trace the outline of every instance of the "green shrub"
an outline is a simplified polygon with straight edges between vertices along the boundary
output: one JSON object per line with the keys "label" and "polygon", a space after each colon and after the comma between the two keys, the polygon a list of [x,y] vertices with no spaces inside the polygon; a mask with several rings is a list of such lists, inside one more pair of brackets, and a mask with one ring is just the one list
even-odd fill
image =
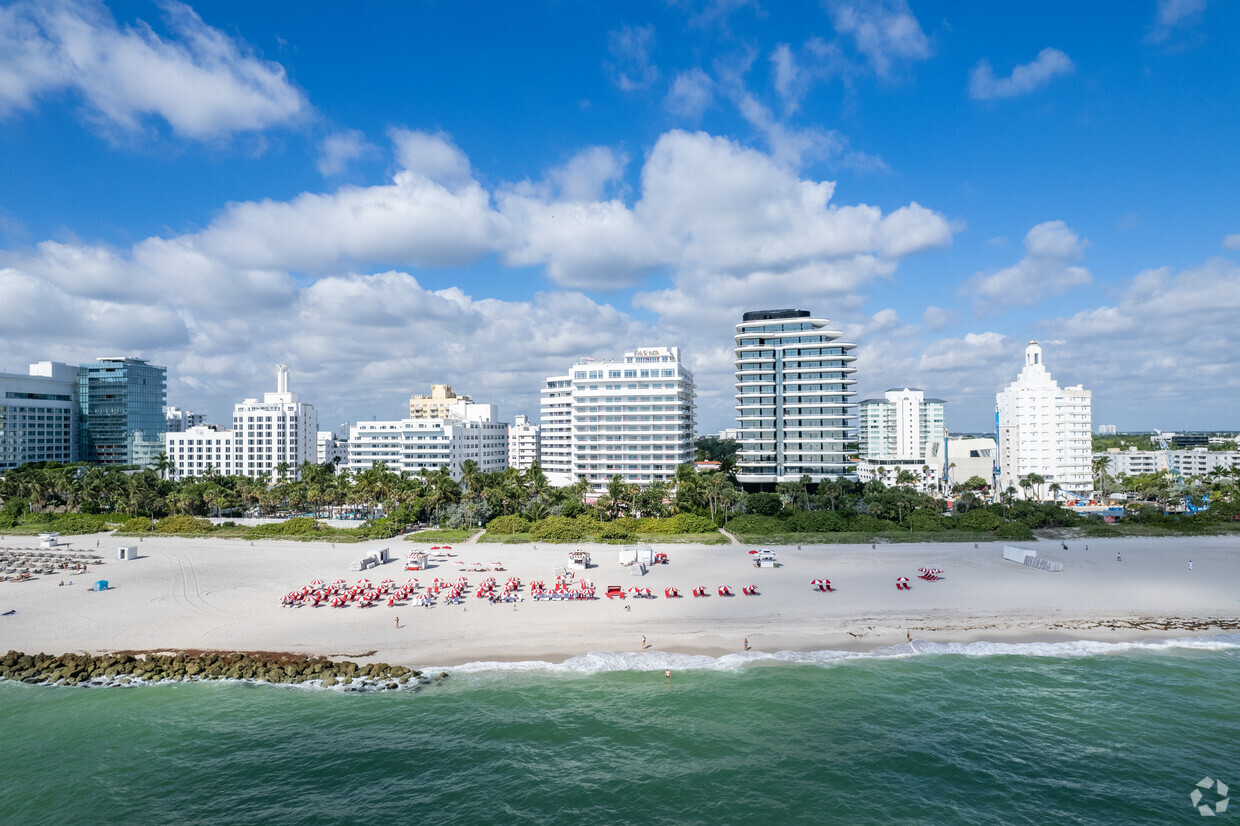
{"label": "green shrub", "polygon": [[928,510],[916,510],[907,521],[912,531],[935,532],[941,531],[945,528],[943,519],[937,514]]}
{"label": "green shrub", "polygon": [[66,535],[95,533],[107,530],[106,524],[110,517],[75,513],[61,514],[54,524],[57,531]]}
{"label": "green shrub", "polygon": [[385,539],[395,537],[399,530],[398,525],[390,519],[385,518],[366,521],[356,529],[352,529],[351,533],[358,538],[367,539]]}
{"label": "green shrub", "polygon": [[265,524],[252,527],[246,531],[246,538],[262,538],[286,536],[310,536],[324,533],[330,530],[327,526],[309,517],[294,517],[282,522]]}
{"label": "green shrub", "polygon": [[671,533],[683,534],[688,533],[707,533],[716,531],[717,527],[708,517],[689,513],[681,513],[670,518],[672,529]]}
{"label": "green shrub", "polygon": [[979,508],[952,517],[952,521],[958,529],[982,532],[987,532],[995,530],[1005,523],[1002,516],[983,508]]}
{"label": "green shrub", "polygon": [[710,518],[696,514],[682,513],[675,516],[666,518],[646,517],[636,520],[636,532],[640,534],[671,534],[704,533],[716,532],[717,528]]}
{"label": "green shrub", "polygon": [[186,515],[174,515],[156,521],[152,529],[155,533],[168,534],[196,534],[209,533],[215,530],[214,526],[209,520]]}
{"label": "green shrub", "polygon": [[788,529],[782,521],[772,516],[753,514],[743,514],[729,521],[728,529],[733,533],[751,535],[772,535],[786,533]]}
{"label": "green shrub", "polygon": [[579,519],[572,519],[561,516],[551,516],[537,522],[530,529],[531,538],[536,541],[559,543],[579,542],[587,538],[592,534],[583,533]]}
{"label": "green shrub", "polygon": [[129,534],[150,532],[154,529],[154,525],[151,519],[147,517],[132,517],[123,523],[119,532]]}
{"label": "green shrub", "polygon": [[1035,538],[1030,527],[1021,522],[1011,521],[1013,522],[1006,522],[997,529],[995,533],[996,537],[1008,540],[1029,541]]}
{"label": "green shrub", "polygon": [[781,498],[775,493],[758,492],[749,494],[745,501],[747,512],[754,514],[772,516],[778,513],[783,508]]}
{"label": "green shrub", "polygon": [[625,542],[632,541],[636,534],[636,520],[624,518],[603,525],[600,534],[600,539],[605,542]]}
{"label": "green shrub", "polygon": [[486,524],[486,532],[494,534],[503,534],[510,535],[514,533],[525,533],[530,531],[531,523],[526,517],[519,515],[503,515],[492,520]]}
{"label": "green shrub", "polygon": [[593,513],[587,512],[579,515],[574,518],[579,530],[583,536],[587,537],[599,534],[602,529],[602,523]]}

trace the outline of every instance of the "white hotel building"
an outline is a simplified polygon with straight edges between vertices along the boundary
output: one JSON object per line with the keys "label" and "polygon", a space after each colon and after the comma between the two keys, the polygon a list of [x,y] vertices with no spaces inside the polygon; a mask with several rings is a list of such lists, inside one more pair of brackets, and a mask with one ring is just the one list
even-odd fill
{"label": "white hotel building", "polygon": [[166,477],[173,480],[205,476],[210,471],[223,475],[240,475],[240,468],[235,448],[234,432],[229,430],[221,431],[212,425],[196,425],[182,431],[165,433],[165,450],[169,464]]}
{"label": "white hotel building", "polygon": [[389,471],[410,475],[425,469],[433,471],[446,466],[457,481],[463,477],[462,464],[472,459],[483,473],[504,470],[508,465],[508,424],[498,421],[498,406],[460,401],[446,409],[453,415],[445,418],[412,418],[388,421],[362,421],[349,428],[348,467],[353,472],[368,470],[377,462],[385,465]]}
{"label": "white hotel building", "polygon": [[627,351],[617,360],[583,360],[571,366],[566,375],[548,377],[541,390],[541,465],[553,485],[568,485],[585,476],[596,492],[605,489],[611,477],[619,475],[625,483],[646,486],[655,481],[670,481],[679,465],[694,460],[695,388],[692,373],[682,362],[679,347],[652,347]]}
{"label": "white hotel building", "polygon": [[298,479],[302,462],[316,460],[317,438],[317,413],[312,405],[300,402],[299,394],[288,392],[288,367],[277,365],[277,392],[264,394],[263,400],[247,399],[234,406],[232,430],[220,431],[209,425],[194,426],[181,433],[165,434],[165,447],[170,465],[168,478],[184,478],[204,475],[208,466],[223,475],[239,475],[279,482],[281,463],[287,465],[285,479]]}
{"label": "white hotel building", "polygon": [[47,361],[30,365],[28,374],[0,373],[0,470],[16,467],[27,463],[53,461],[67,463],[78,459],[78,412],[79,366]]}
{"label": "white hotel building", "polygon": [[771,488],[778,482],[796,481],[806,474],[814,481],[856,475],[849,457],[849,443],[855,439],[856,410],[853,372],[855,344],[839,341],[844,333],[830,329],[828,319],[810,317],[810,311],[790,309],[747,312],[735,330],[735,356],[738,426],[737,480],[745,486]]}
{"label": "white hotel building", "polygon": [[1043,364],[1041,345],[1032,340],[1025,350],[1025,364],[1017,379],[996,395],[996,421],[999,456],[999,494],[1011,487],[1017,489],[1017,495],[1026,495],[1019,480],[1032,473],[1042,476],[1045,482],[1028,492],[1032,495],[1048,496],[1050,484],[1057,483],[1065,493],[1086,494],[1092,489],[1091,455],[1092,409],[1091,392],[1080,386],[1060,388]]}

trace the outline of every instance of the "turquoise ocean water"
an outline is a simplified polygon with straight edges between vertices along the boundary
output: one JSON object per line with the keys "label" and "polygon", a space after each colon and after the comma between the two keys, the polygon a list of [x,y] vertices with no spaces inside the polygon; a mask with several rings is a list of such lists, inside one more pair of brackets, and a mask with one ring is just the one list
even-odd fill
{"label": "turquoise ocean water", "polygon": [[1200,822],[1188,795],[1206,775],[1240,787],[1240,635],[1177,643],[929,646],[912,657],[897,649],[861,656],[830,653],[714,660],[656,655],[590,655],[561,664],[479,665],[452,670],[449,680],[416,691],[365,693],[277,686],[209,683],[98,689],[0,684],[0,820],[6,823],[477,823],[1092,823],[1155,824]]}

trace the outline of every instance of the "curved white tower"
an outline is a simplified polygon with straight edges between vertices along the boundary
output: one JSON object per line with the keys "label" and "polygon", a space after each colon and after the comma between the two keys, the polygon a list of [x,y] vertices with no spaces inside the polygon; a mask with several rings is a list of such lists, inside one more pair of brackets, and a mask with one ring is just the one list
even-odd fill
{"label": "curved white tower", "polygon": [[855,478],[855,468],[848,458],[847,444],[855,440],[854,344],[840,341],[843,332],[829,329],[828,319],[813,318],[807,310],[784,309],[746,312],[735,333],[736,398],[739,429],[737,480],[747,486],[770,485],[783,481],[795,481],[805,474],[815,481],[839,477]]}

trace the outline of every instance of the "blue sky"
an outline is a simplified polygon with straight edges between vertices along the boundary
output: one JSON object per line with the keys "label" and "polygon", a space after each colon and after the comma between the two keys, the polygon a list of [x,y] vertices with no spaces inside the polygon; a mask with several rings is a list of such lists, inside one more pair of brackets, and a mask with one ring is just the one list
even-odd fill
{"label": "blue sky", "polygon": [[920,387],[948,401],[948,427],[959,432],[989,428],[996,390],[1016,376],[1027,339],[1042,339],[1055,378],[1094,390],[1094,421],[1123,428],[1235,428],[1240,391],[1240,217],[1237,213],[1240,11],[1218,0],[1154,0],[1121,4],[860,2],[444,3],[302,3],[0,2],[0,370],[21,371],[29,361],[133,353],[169,366],[169,401],[226,422],[233,402],[274,388],[274,363],[290,364],[293,388],[319,407],[321,424],[400,416],[408,395],[444,381],[478,399],[537,416],[538,383],[583,356],[609,356],[638,345],[679,344],[697,375],[702,433],[732,424],[731,333],[742,310],[779,306],[810,308],[858,344],[859,389],[864,397],[895,385]]}

